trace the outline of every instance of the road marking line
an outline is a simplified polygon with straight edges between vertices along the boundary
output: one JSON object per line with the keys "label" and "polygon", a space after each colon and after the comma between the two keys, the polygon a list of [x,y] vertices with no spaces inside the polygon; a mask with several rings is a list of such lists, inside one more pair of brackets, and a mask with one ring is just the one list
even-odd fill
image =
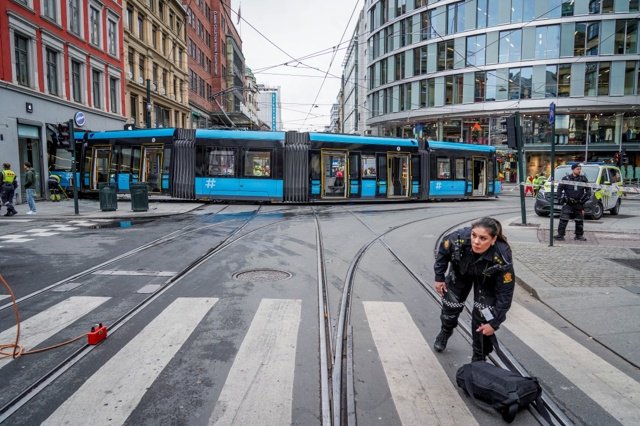
{"label": "road marking line", "polygon": [[292,413],[293,385],[297,336],[301,317],[301,300],[262,299],[249,329],[240,347],[208,424],[229,425],[233,424],[242,425],[256,424],[273,425],[284,425],[292,423]]}
{"label": "road marking line", "polygon": [[478,424],[448,377],[411,317],[404,304],[397,302],[363,302],[364,308],[375,344],[379,354],[396,408],[402,424],[408,425],[433,424],[443,425]]}
{"label": "road marking line", "polygon": [[[7,295],[0,295],[0,300],[2,300],[6,298],[8,298],[11,296]],[[1,245],[0,248],[2,247]]]}
{"label": "road marking line", "polygon": [[[27,350],[33,349],[38,345],[69,326],[74,322],[110,299],[107,297],[97,297],[80,296],[69,298],[25,320],[21,320],[20,344]],[[0,333],[0,343],[10,343],[15,340],[15,328],[13,327]],[[12,361],[12,358],[2,358],[0,361],[0,368]]]}
{"label": "road marking line", "polygon": [[43,423],[52,425],[71,424],[85,424],[89,423],[99,425],[122,425],[140,401],[148,389],[217,301],[217,298],[178,298],[95,373]]}
{"label": "road marking line", "polygon": [[29,236],[30,235],[15,234],[12,234],[8,235],[4,235],[0,236],[0,239],[6,240],[19,239],[24,238]]}
{"label": "road marking line", "polygon": [[49,225],[49,228],[54,228],[54,230],[59,231],[70,231],[77,230],[80,228],[64,225]]}
{"label": "road marking line", "polygon": [[44,237],[56,235],[60,234],[57,232],[40,232],[38,233],[33,233],[29,236],[35,236]]}
{"label": "road marking line", "polygon": [[160,289],[163,286],[160,284],[147,284],[138,290],[137,293],[142,294],[149,294],[154,292]]}
{"label": "road marking line", "polygon": [[131,271],[109,270],[99,270],[92,273],[98,275],[103,275],[126,276],[146,276],[169,277],[174,276],[177,272],[165,271]]}
{"label": "road marking line", "polygon": [[513,303],[508,315],[508,320],[504,325],[521,340],[597,403],[613,417],[623,424],[640,424],[640,383],[634,380],[577,342],[519,304]]}

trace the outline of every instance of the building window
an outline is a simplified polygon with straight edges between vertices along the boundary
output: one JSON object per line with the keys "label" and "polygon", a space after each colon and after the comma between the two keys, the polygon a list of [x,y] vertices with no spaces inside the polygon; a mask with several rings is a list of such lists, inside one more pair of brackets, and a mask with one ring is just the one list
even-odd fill
{"label": "building window", "polygon": [[535,55],[535,59],[554,59],[559,57],[560,47],[560,25],[553,25],[549,26],[536,27]]}
{"label": "building window", "polygon": [[18,84],[25,86],[30,87],[30,81],[29,50],[30,39],[19,34],[15,33],[14,40],[15,46],[15,64],[16,80]]}
{"label": "building window", "polygon": [[69,0],[69,10],[68,14],[69,24],[69,31],[77,35],[81,35],[81,21],[80,4],[80,0]]}
{"label": "building window", "polygon": [[594,62],[595,63],[586,63],[585,75],[584,94],[586,96],[597,96],[598,71],[598,64]]}
{"label": "building window", "polygon": [[499,63],[503,63],[516,62],[521,60],[522,31],[523,30],[515,30],[511,31],[500,31],[499,58]]}
{"label": "building window", "polygon": [[496,74],[494,69],[494,71],[486,71],[486,81],[485,86],[486,90],[485,101],[495,101],[497,94],[497,78]]}
{"label": "building window", "polygon": [[549,98],[553,98],[557,97],[557,92],[558,92],[557,88],[558,84],[557,77],[557,65],[550,65],[546,67],[545,92],[545,97]]}
{"label": "building window", "polygon": [[634,61],[626,61],[625,74],[625,84],[624,95],[631,95],[635,94],[635,90],[634,86],[636,81],[636,77],[640,78],[640,76],[636,70],[638,62]]}
{"label": "building window", "polygon": [[131,32],[133,32],[133,16],[134,12],[132,8],[128,7],[126,11],[126,23],[127,29]]}
{"label": "building window", "polygon": [[449,34],[453,34],[464,31],[465,11],[464,7],[466,2],[459,2],[447,5],[447,25],[446,32],[449,36]]}
{"label": "building window", "polygon": [[144,35],[144,17],[142,16],[138,16],[138,38],[142,41],[144,41],[145,40]]}
{"label": "building window", "polygon": [[592,23],[576,23],[574,40],[574,56],[586,56],[598,55],[599,33],[599,22],[594,22]]}
{"label": "building window", "polygon": [[58,52],[49,48],[46,48],[46,71],[47,87],[48,93],[57,96],[59,95],[58,80]]}
{"label": "building window", "polygon": [[117,47],[118,41],[117,34],[117,22],[112,19],[108,19],[107,23],[108,27],[108,53],[113,56],[118,57],[118,51]]}
{"label": "building window", "polygon": [[43,16],[57,22],[58,10],[58,0],[42,0],[42,12]]}
{"label": "building window", "polygon": [[128,67],[129,79],[132,79],[134,75],[134,51],[131,49],[129,49],[128,54]]}
{"label": "building window", "polygon": [[82,69],[83,67],[81,62],[72,59],[71,63],[72,85],[72,92],[73,100],[78,103],[83,103],[82,90]]}
{"label": "building window", "polygon": [[485,99],[486,85],[485,71],[479,71],[475,72],[474,81],[474,102],[478,103],[479,102],[484,102]]}
{"label": "building window", "polygon": [[138,83],[141,84],[143,83],[145,78],[146,78],[145,67],[145,57],[141,55],[139,56],[138,73]]}
{"label": "building window", "polygon": [[118,92],[119,80],[114,77],[109,77],[109,93],[110,107],[110,111],[114,113],[118,113],[118,108],[119,90]]}
{"label": "building window", "polygon": [[437,70],[440,71],[446,70],[453,69],[454,44],[454,40],[449,40],[444,42],[439,42],[437,46]]}
{"label": "building window", "polygon": [[598,83],[598,96],[608,96],[609,94],[611,62],[599,62]]}
{"label": "building window", "polygon": [[100,11],[96,7],[90,6],[90,40],[91,44],[99,47],[101,42],[100,38],[101,28],[100,15]]}
{"label": "building window", "polygon": [[557,90],[558,97],[569,97],[570,95],[571,66],[571,64],[562,64],[558,66],[558,92]]}
{"label": "building window", "polygon": [[466,56],[467,66],[480,66],[485,65],[485,57],[486,35],[479,35],[475,36],[471,36],[467,37],[466,42],[467,43],[466,50]]}
{"label": "building window", "polygon": [[399,54],[395,55],[395,81],[397,81],[402,80],[405,76],[405,71],[404,67],[405,63],[405,56],[404,52]]}
{"label": "building window", "polygon": [[157,30],[158,30],[157,26],[153,25],[152,28],[151,36],[152,40],[152,44],[155,49],[157,49],[158,46],[157,41]]}
{"label": "building window", "polygon": [[638,20],[616,20],[615,41],[615,54],[633,54],[638,53]]}
{"label": "building window", "polygon": [[92,70],[92,92],[93,106],[98,109],[103,109],[102,102],[102,73],[97,70]]}
{"label": "building window", "polygon": [[138,124],[138,96],[134,95],[131,95],[130,98],[130,111],[129,111],[131,119],[133,120],[133,124],[136,125]]}

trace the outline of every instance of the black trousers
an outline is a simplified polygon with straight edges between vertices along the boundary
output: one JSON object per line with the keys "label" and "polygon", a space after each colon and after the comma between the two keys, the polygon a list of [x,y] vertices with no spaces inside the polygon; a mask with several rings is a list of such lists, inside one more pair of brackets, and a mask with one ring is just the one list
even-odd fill
{"label": "black trousers", "polygon": [[485,336],[481,333],[476,331],[479,326],[487,322],[483,317],[481,313],[478,308],[474,308],[472,315],[472,342],[473,354],[477,356],[481,356],[485,357],[493,351],[493,344],[489,336]]}
{"label": "black trousers", "polygon": [[459,279],[454,281],[450,278],[450,274],[445,281],[448,289],[442,300],[441,321],[443,330],[448,333],[451,333],[458,324],[458,319],[464,308],[465,301],[472,288],[473,284],[472,282],[466,283]]}
{"label": "black trousers", "polygon": [[560,220],[558,228],[558,234],[564,236],[566,231],[567,226],[570,219],[575,219],[575,236],[583,236],[584,232],[584,207],[582,203],[577,203],[572,205],[567,203],[568,204],[563,205],[560,216]]}
{"label": "black trousers", "polygon": [[2,186],[1,193],[0,197],[2,201],[2,205],[6,205],[8,213],[17,213],[13,205],[14,192],[15,192],[14,186],[11,184],[3,184]]}

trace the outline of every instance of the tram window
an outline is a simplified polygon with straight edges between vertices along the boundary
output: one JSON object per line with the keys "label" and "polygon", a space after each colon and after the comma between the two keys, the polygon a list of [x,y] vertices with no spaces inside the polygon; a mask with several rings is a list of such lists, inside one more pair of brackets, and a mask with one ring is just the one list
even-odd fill
{"label": "tram window", "polygon": [[122,148],[121,154],[120,157],[120,173],[131,173],[132,167],[131,168],[132,162],[132,149],[130,148]]}
{"label": "tram window", "polygon": [[206,176],[235,176],[235,165],[236,159],[235,152],[230,149],[222,149],[215,147],[207,147],[205,156],[206,166],[205,172]]}
{"label": "tram window", "polygon": [[313,153],[311,154],[310,163],[310,167],[311,179],[320,179],[321,177],[320,159],[320,155],[317,153]]}
{"label": "tram window", "polygon": [[245,155],[244,172],[244,176],[251,177],[271,177],[271,156],[269,151],[252,151],[254,152],[247,151]]}
{"label": "tram window", "polygon": [[445,157],[437,157],[436,162],[436,168],[438,176],[438,179],[451,179],[451,163],[449,158]]}
{"label": "tram window", "polygon": [[465,162],[464,158],[456,158],[455,161],[455,179],[458,180],[464,180],[465,178]]}
{"label": "tram window", "polygon": [[163,174],[168,174],[170,173],[171,155],[171,148],[165,148],[164,152],[163,163]]}
{"label": "tram window", "polygon": [[376,169],[376,162],[374,156],[368,156],[362,155],[362,167],[361,169],[363,178],[375,179],[377,170]]}
{"label": "tram window", "polygon": [[415,155],[411,157],[411,170],[412,180],[416,180],[420,178],[420,159],[419,157]]}

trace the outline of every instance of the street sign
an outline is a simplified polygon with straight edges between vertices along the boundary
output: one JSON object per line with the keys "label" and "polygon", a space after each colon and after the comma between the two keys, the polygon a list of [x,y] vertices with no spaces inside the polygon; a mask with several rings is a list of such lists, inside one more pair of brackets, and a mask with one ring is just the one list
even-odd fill
{"label": "street sign", "polygon": [[77,127],[83,127],[86,121],[85,115],[83,112],[79,111],[75,113],[74,118],[74,122]]}
{"label": "street sign", "polygon": [[555,103],[552,102],[549,107],[549,122],[550,124],[554,124],[555,122]]}

